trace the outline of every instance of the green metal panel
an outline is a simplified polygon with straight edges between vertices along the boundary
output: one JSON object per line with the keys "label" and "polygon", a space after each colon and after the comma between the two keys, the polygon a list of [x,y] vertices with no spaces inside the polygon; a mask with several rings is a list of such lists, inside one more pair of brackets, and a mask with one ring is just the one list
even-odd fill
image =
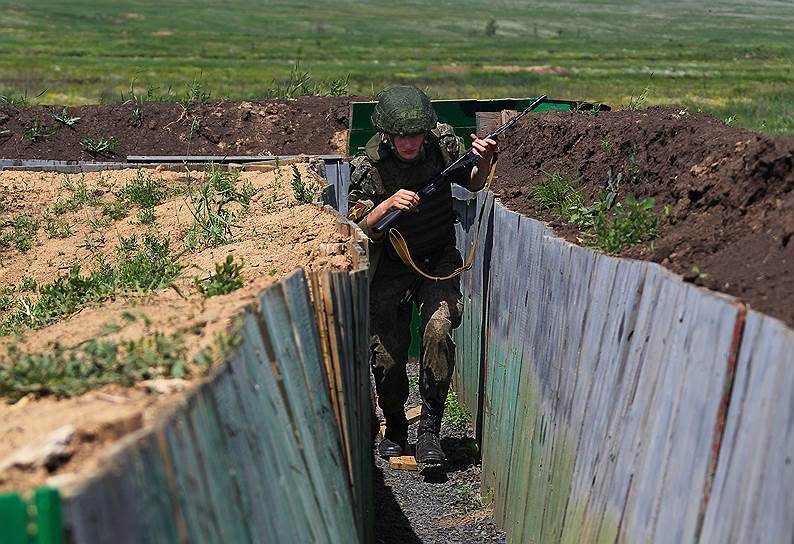
{"label": "green metal panel", "polygon": [[[505,110],[521,110],[530,105],[536,98],[507,98],[502,99],[478,100],[474,99],[456,100],[439,100],[431,101],[440,121],[449,124],[454,127],[456,134],[464,138],[464,142],[470,142],[469,135],[476,130],[476,112],[495,112]],[[348,145],[348,153],[352,156],[370,139],[375,132],[372,126],[370,118],[375,106],[376,102],[352,102],[351,107],[351,118]],[[573,109],[590,110],[594,108],[594,104],[578,101],[549,99],[538,107],[535,111],[554,110],[569,110]],[[599,105],[600,110],[608,110],[609,106]]]}
{"label": "green metal panel", "polygon": [[28,522],[27,503],[20,498],[18,494],[14,493],[0,494],[0,527],[2,531],[3,544],[29,544],[28,529]]}
{"label": "green metal panel", "polygon": [[64,541],[64,537],[61,502],[60,495],[56,489],[49,487],[42,487],[34,491],[33,501],[36,508],[36,522],[37,530],[35,540],[36,544],[62,544]]}

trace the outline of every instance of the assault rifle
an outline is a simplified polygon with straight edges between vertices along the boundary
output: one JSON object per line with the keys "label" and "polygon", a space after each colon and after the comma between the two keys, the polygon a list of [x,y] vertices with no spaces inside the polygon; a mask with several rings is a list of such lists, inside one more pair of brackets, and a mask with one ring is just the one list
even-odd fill
{"label": "assault rifle", "polygon": [[[478,165],[480,158],[472,148],[442,171],[431,178],[429,182],[417,191],[417,195],[421,198],[432,195],[447,183],[447,177],[454,172],[464,168]],[[494,139],[500,134],[509,128],[519,120],[546,100],[547,96],[543,95],[538,98],[534,101],[518,115],[512,118],[503,124],[494,131],[482,139]],[[396,221],[404,211],[399,209],[392,209],[371,227],[376,234],[385,231],[394,221]]]}

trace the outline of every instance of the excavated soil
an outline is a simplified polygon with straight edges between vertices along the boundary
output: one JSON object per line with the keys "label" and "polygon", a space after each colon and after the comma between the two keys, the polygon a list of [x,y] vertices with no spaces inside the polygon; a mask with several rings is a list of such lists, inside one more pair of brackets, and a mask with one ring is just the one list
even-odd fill
{"label": "excavated soil", "polygon": [[[144,295],[124,296],[86,307],[48,327],[15,336],[0,336],[0,364],[11,364],[11,345],[26,353],[43,353],[57,346],[67,349],[98,337],[103,340],[134,339],[161,333],[165,335],[182,334],[189,359],[204,348],[215,349],[220,335],[229,335],[235,318],[246,305],[256,304],[257,294],[299,266],[311,270],[348,270],[352,262],[341,244],[347,240],[338,232],[335,213],[295,201],[290,183],[292,168],[284,163],[278,168],[263,166],[257,171],[243,171],[239,183],[251,182],[260,191],[253,196],[249,210],[237,219],[232,243],[197,251],[185,251],[184,242],[192,221],[188,195],[170,197],[155,208],[155,225],[141,225],[135,207],[121,220],[104,224],[98,206],[87,206],[60,216],[74,232],[67,238],[49,238],[44,229],[39,230],[29,251],[21,252],[12,245],[3,249],[0,258],[0,287],[19,286],[25,277],[34,279],[39,285],[49,283],[76,263],[81,264],[83,274],[97,267],[100,257],[111,263],[120,237],[142,239],[147,231],[170,240],[171,252],[184,267],[173,287]],[[166,406],[201,381],[201,373],[185,381],[171,379],[131,386],[111,385],[71,398],[40,397],[30,394],[14,403],[0,402],[0,468],[0,490],[27,490],[45,482],[54,475],[67,479],[94,468],[107,444],[152,421]],[[40,218],[55,202],[68,196],[65,183],[81,181],[102,201],[111,201],[121,188],[136,176],[135,169],[75,175],[42,172],[0,171],[0,196],[6,205],[2,220],[23,214]],[[21,448],[35,443],[70,424],[75,428],[65,453],[45,467],[24,467],[4,462]],[[204,299],[194,285],[194,277],[206,278],[230,253],[243,262],[243,287],[231,293]],[[183,188],[201,181],[203,172],[176,172],[159,169],[146,171],[170,188]],[[310,162],[295,162],[304,181],[318,188],[321,183]],[[13,310],[6,310],[0,320]]]}
{"label": "excavated soil", "polygon": [[[623,256],[652,260],[703,286],[735,296],[756,309],[794,326],[794,137],[771,137],[728,126],[711,116],[659,107],[638,111],[618,111],[597,113],[541,112],[507,134],[493,184],[503,204],[514,210],[547,222],[560,235],[576,243],[577,229],[537,206],[532,199],[533,187],[547,180],[549,174],[558,173],[571,179],[585,193],[588,204],[606,187],[610,169],[614,177],[622,173],[618,199],[634,194],[638,199],[653,198],[661,223],[656,240],[625,252]],[[661,212],[669,205],[669,217]]]}
{"label": "excavated soil", "polygon": [[[302,98],[236,102],[216,101],[204,105],[194,102],[186,107],[180,102],[149,102],[114,105],[92,105],[68,108],[67,116],[81,118],[70,127],[56,120],[64,111],[63,106],[24,106],[0,105],[0,158],[13,159],[83,160],[118,161],[130,155],[211,155],[216,156],[253,155],[257,156],[338,154],[345,155],[351,101],[370,100],[365,97],[319,97],[307,96]],[[115,140],[116,144],[112,151],[96,155],[89,154],[83,142],[85,138]],[[35,131],[41,134],[33,139]]]}

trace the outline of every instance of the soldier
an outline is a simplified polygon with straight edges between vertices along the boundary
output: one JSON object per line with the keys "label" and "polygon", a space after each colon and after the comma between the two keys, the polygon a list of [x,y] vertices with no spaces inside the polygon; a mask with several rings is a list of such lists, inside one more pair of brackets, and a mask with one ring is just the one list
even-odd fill
{"label": "soldier", "polygon": [[[441,281],[426,280],[401,260],[383,233],[375,233],[371,227],[388,212],[395,208],[406,212],[393,225],[404,237],[414,261],[420,269],[431,276],[445,276],[462,265],[462,257],[455,247],[451,186],[421,200],[416,191],[466,151],[463,140],[455,135],[451,126],[439,123],[429,98],[413,86],[400,86],[380,92],[372,117],[372,124],[379,132],[369,140],[364,151],[352,160],[348,218],[356,222],[370,238],[371,361],[379,402],[386,421],[385,435],[377,449],[382,457],[401,456],[406,451],[408,425],[404,411],[409,386],[406,370],[410,340],[411,300],[417,305],[421,319],[420,391],[422,406],[416,446],[416,459],[422,463],[441,463],[445,458],[439,439],[440,426],[454,365],[454,346],[451,333],[461,323],[462,299],[458,277]],[[489,139],[483,140],[472,134],[474,152],[480,156],[480,165],[457,171],[450,179],[472,191],[482,189],[490,170],[496,143]]]}

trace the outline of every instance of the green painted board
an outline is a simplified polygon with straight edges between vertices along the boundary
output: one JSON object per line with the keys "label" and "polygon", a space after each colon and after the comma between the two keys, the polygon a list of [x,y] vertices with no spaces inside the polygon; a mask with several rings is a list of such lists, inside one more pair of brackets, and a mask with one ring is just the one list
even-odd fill
{"label": "green painted board", "polygon": [[28,519],[27,504],[17,493],[0,494],[0,528],[2,528],[2,540],[4,544],[29,544],[29,539],[27,530],[28,526]]}
{"label": "green painted board", "polygon": [[64,536],[61,499],[59,493],[56,489],[49,487],[41,487],[34,491],[33,499],[36,509],[36,515],[35,519],[37,528],[35,542],[37,544],[62,544],[64,541]]}

